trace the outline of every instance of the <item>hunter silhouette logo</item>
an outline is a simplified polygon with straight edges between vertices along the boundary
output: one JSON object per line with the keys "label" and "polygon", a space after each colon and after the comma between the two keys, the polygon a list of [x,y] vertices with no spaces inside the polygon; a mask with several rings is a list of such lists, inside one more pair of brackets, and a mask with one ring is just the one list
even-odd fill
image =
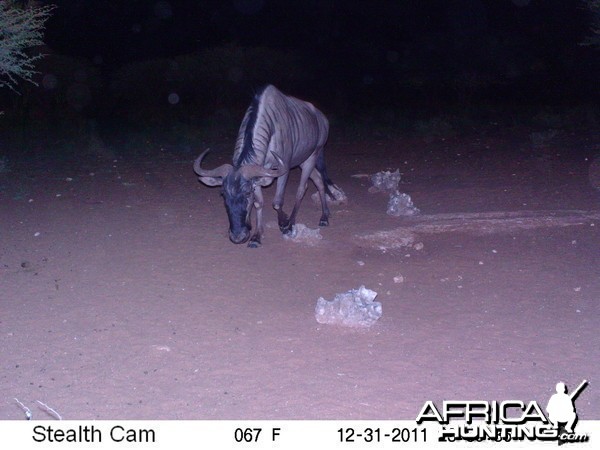
{"label": "hunter silhouette logo", "polygon": [[444,401],[440,409],[431,401],[426,401],[416,419],[417,425],[426,422],[436,422],[442,426],[438,440],[442,442],[467,441],[520,441],[527,440],[558,441],[559,444],[590,441],[588,434],[575,434],[574,429],[578,418],[574,404],[575,400],[588,384],[585,379],[570,395],[564,382],[556,383],[556,393],[551,396],[546,407],[547,416],[536,400],[526,403],[520,400],[492,401],[473,400],[469,401]]}
{"label": "hunter silhouette logo", "polygon": [[[583,380],[577,388],[570,394],[568,394],[567,386],[562,382],[556,383],[556,393],[551,396],[546,409],[550,421],[558,431],[558,437],[559,441],[571,441],[578,436],[574,434],[574,428],[578,418],[574,402],[577,397],[588,384],[588,380]],[[562,426],[564,423],[564,429]]]}

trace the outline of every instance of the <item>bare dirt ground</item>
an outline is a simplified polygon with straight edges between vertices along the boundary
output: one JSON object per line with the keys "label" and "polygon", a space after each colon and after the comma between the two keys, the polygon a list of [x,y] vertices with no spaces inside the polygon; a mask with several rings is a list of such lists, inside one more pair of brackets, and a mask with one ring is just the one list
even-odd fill
{"label": "bare dirt ground", "polygon": [[[331,177],[347,192],[349,204],[334,207],[330,227],[322,230],[323,239],[311,246],[282,239],[277,229],[269,226],[259,250],[231,244],[227,237],[227,221],[219,191],[198,184],[190,165],[197,152],[181,155],[150,148],[145,156],[86,157],[55,161],[50,154],[33,162],[11,161],[0,176],[0,419],[25,419],[15,397],[32,409],[35,419],[52,418],[35,403],[44,402],[69,419],[414,419],[426,400],[536,400],[545,406],[559,380],[573,389],[585,378],[591,383],[575,401],[580,420],[600,418],[600,196],[588,183],[589,158],[600,149],[599,133],[561,133],[548,144],[533,146],[528,130],[456,138],[346,141],[334,138],[325,151]],[[362,285],[377,291],[384,316],[368,330],[317,324],[313,313],[318,296],[328,298]],[[404,218],[386,216],[387,195],[368,193],[369,180],[353,176],[398,168],[404,174],[399,190],[410,194],[422,217]],[[297,220],[315,229],[320,215],[319,206],[310,201],[311,185]],[[206,162],[217,165],[231,157],[232,141],[222,142]],[[285,200],[289,212],[298,176],[294,171]],[[409,235],[408,246],[393,246],[394,239]],[[388,231],[383,241],[363,237]],[[266,208],[267,222],[276,220],[274,210]],[[264,190],[269,205],[273,187]]]}

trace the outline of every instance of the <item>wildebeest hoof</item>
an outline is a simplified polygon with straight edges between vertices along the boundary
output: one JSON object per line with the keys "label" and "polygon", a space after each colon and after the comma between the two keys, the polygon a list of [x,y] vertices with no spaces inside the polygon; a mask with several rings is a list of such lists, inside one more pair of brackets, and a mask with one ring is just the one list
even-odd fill
{"label": "wildebeest hoof", "polygon": [[281,230],[282,234],[286,235],[287,236],[292,236],[293,234],[293,227],[294,226],[290,225],[286,227],[282,227]]}
{"label": "wildebeest hoof", "polygon": [[321,227],[324,227],[329,225],[329,223],[327,219],[321,219],[319,223],[320,228]]}
{"label": "wildebeest hoof", "polygon": [[292,230],[293,226],[291,223],[287,223],[287,224],[279,226],[280,230],[284,235],[288,235],[292,233]]}
{"label": "wildebeest hoof", "polygon": [[257,240],[252,240],[248,243],[248,247],[251,248],[257,248],[261,246],[261,242]]}

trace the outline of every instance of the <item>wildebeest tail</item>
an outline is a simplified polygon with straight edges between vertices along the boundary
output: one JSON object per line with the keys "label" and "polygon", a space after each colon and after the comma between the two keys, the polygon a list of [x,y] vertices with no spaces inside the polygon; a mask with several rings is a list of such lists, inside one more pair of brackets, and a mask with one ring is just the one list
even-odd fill
{"label": "wildebeest tail", "polygon": [[328,175],[327,170],[325,164],[324,156],[324,152],[322,150],[319,155],[316,163],[316,167],[320,174],[323,180],[326,194],[335,200],[335,197],[331,191],[329,186],[336,187],[332,180]]}

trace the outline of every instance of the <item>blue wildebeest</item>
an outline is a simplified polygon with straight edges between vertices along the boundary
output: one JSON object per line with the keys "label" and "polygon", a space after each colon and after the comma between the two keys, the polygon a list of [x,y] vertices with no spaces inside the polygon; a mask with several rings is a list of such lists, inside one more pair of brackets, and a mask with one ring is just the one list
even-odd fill
{"label": "blue wildebeest", "polygon": [[[226,164],[211,170],[201,168],[202,161],[208,151],[203,152],[194,162],[194,169],[201,182],[209,186],[222,186],[222,192],[229,221],[229,238],[233,243],[240,244],[250,240],[248,247],[260,247],[263,230],[263,197],[261,188],[269,185],[277,178],[277,187],[272,206],[277,211],[279,228],[284,234],[291,233],[302,198],[306,191],[309,178],[314,182],[319,192],[322,210],[319,226],[328,226],[329,211],[325,194],[335,199],[332,189],[337,189],[327,174],[324,161],[323,150],[328,137],[328,119],[310,103],[285,95],[272,85],[267,85],[256,93],[245,115],[240,128],[233,156],[233,165]],[[301,179],[297,190],[294,207],[289,217],[283,212],[284,194],[290,168],[301,167]],[[251,210],[256,207],[256,228],[251,236]]]}

